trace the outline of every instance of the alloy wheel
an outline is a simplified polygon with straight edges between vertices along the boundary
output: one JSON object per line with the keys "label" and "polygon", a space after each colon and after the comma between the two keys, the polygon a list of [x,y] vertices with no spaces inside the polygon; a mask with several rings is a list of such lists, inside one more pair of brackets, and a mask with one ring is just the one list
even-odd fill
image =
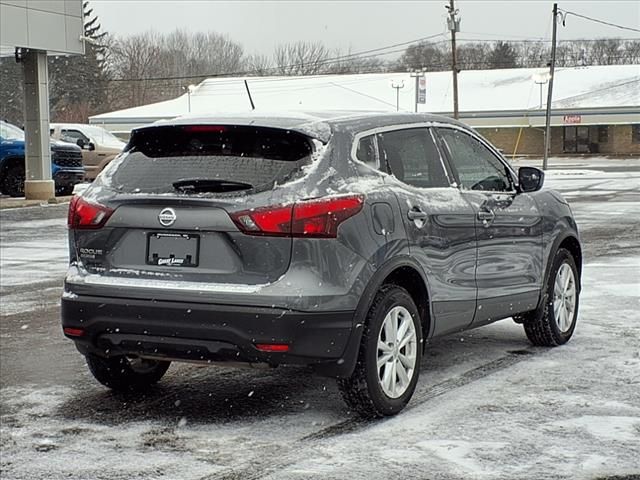
{"label": "alloy wheel", "polygon": [[409,311],[401,306],[395,306],[387,314],[383,322],[378,336],[377,349],[377,358],[378,380],[383,391],[389,398],[397,398],[403,395],[411,383],[416,368],[417,350],[417,337],[414,322]]}
{"label": "alloy wheel", "polygon": [[558,328],[561,333],[566,333],[571,327],[576,307],[576,284],[573,271],[567,263],[563,263],[560,267],[557,273],[554,286],[553,303],[554,315]]}

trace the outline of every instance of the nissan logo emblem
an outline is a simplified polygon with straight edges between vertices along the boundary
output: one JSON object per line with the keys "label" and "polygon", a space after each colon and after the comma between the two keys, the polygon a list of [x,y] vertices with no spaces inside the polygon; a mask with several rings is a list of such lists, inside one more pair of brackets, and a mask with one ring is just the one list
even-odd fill
{"label": "nissan logo emblem", "polygon": [[175,212],[172,208],[165,208],[159,213],[158,218],[159,221],[162,226],[168,227],[174,224],[176,220],[177,216]]}

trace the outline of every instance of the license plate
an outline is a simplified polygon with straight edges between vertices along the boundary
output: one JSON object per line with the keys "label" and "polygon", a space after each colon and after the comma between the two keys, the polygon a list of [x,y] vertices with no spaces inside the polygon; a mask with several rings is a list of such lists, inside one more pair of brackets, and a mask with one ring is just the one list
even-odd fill
{"label": "license plate", "polygon": [[171,233],[159,232],[148,234],[147,251],[147,264],[160,266],[183,267],[198,267],[200,235],[181,233]]}

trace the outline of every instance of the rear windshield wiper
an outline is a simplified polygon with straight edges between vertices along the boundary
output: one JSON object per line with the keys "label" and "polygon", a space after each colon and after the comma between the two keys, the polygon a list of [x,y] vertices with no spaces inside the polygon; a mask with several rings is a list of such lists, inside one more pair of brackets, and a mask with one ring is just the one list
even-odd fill
{"label": "rear windshield wiper", "polygon": [[182,179],[177,181],[172,184],[175,189],[183,193],[219,192],[225,192],[252,189],[253,185],[247,183],[228,180],[198,178],[192,179]]}

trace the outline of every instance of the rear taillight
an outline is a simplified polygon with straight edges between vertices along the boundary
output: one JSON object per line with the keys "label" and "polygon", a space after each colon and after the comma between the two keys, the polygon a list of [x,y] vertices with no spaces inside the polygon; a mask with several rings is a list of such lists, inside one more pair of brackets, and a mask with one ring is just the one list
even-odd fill
{"label": "rear taillight", "polygon": [[84,199],[80,196],[74,196],[71,200],[69,207],[67,226],[71,229],[97,229],[102,227],[106,222],[114,210],[105,206],[89,202]]}
{"label": "rear taillight", "polygon": [[362,210],[364,199],[364,195],[346,195],[298,202],[294,204],[259,208],[234,213],[230,215],[235,224],[246,234],[257,235],[299,237],[326,238],[335,238],[340,224]]}

